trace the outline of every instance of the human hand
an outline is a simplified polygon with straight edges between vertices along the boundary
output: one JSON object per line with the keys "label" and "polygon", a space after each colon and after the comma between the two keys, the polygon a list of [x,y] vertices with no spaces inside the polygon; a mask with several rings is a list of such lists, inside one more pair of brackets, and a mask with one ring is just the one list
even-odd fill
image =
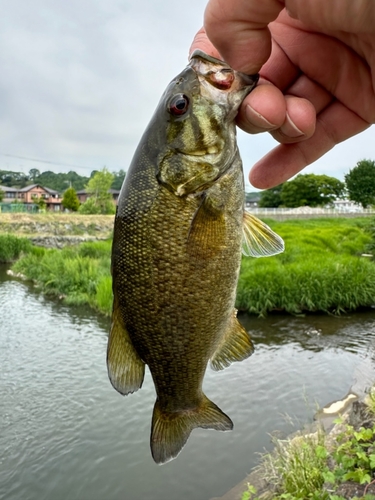
{"label": "human hand", "polygon": [[264,189],[280,184],[323,155],[337,144],[363,131],[375,122],[375,1],[369,0],[209,0],[205,14],[205,28],[198,32],[190,50],[200,49],[229,63],[234,69],[250,74],[260,71],[261,78],[258,85],[244,100],[238,114],[237,123],[242,129],[250,133],[269,131],[281,144],[254,165],[250,173],[250,182],[256,187]]}

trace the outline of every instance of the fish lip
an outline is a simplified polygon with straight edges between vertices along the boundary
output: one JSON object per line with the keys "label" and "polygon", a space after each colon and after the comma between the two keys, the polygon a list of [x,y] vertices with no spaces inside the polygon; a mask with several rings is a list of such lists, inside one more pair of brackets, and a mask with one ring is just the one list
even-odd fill
{"label": "fish lip", "polygon": [[243,82],[247,85],[254,87],[257,83],[259,79],[259,73],[249,75],[238,71],[233,70],[230,65],[223,60],[214,57],[210,55],[199,49],[195,49],[189,58],[190,62],[193,58],[201,59],[206,62],[210,62],[214,64],[219,65],[226,67],[231,70],[236,72],[239,75],[241,75]]}
{"label": "fish lip", "polygon": [[211,62],[215,64],[225,65],[226,66],[231,69],[232,69],[225,61],[221,60],[210,55],[199,49],[195,49],[191,55],[189,59],[190,61],[194,58],[199,58],[205,60],[203,61]]}
{"label": "fish lip", "polygon": [[[220,145],[214,145],[210,146],[204,151],[200,151],[196,152],[192,151],[186,151],[179,149],[175,149],[175,153],[184,155],[185,156],[193,158],[206,158],[206,157],[210,158],[220,153],[221,153],[222,149]],[[214,148],[216,150],[212,150]],[[211,150],[210,152],[209,149],[211,149]]]}

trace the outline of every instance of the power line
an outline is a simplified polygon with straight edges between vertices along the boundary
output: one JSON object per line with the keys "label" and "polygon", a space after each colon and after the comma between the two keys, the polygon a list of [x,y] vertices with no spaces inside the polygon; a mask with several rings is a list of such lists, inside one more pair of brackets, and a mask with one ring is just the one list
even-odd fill
{"label": "power line", "polygon": [[68,164],[64,163],[51,161],[47,160],[37,159],[34,158],[15,155],[0,153],[0,155],[7,157],[15,158],[32,161],[42,163],[54,165],[65,166],[76,168],[88,169],[95,170],[95,168],[86,166],[81,166],[72,164]]}

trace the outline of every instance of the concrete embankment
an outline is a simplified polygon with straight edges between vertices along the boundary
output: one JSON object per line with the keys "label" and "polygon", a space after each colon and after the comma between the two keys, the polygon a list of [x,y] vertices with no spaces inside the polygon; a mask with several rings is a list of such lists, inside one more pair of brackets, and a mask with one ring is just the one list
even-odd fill
{"label": "concrete embankment", "polygon": [[61,248],[68,245],[73,245],[87,241],[100,240],[106,239],[110,237],[113,229],[114,215],[108,215],[51,214],[49,213],[43,214],[7,213],[5,214],[0,214],[0,234],[9,233],[18,236],[28,238],[36,245],[52,248]]}

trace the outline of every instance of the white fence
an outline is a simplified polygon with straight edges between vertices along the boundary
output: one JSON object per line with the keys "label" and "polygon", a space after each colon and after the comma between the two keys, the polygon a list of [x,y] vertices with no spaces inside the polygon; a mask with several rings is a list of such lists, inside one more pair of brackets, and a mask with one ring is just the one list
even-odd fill
{"label": "white fence", "polygon": [[375,215],[375,209],[364,209],[360,208],[352,209],[339,208],[341,209],[334,208],[315,208],[309,207],[287,208],[271,208],[249,207],[245,209],[253,214],[270,215],[302,215],[306,214],[311,215],[330,215],[334,216],[344,214],[354,214],[359,216],[364,215]]}

